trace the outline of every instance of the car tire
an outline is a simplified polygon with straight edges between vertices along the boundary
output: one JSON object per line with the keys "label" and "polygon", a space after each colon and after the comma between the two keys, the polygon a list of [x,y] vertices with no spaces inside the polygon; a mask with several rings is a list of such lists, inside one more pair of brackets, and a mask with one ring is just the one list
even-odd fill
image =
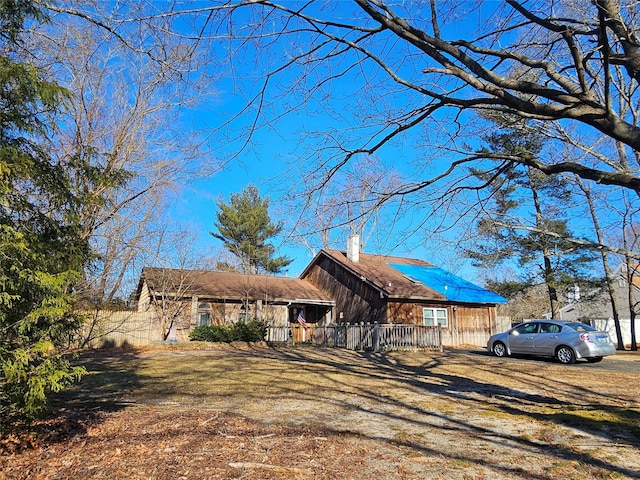
{"label": "car tire", "polygon": [[501,342],[497,342],[493,344],[492,349],[493,354],[498,357],[503,357],[507,356],[507,349],[505,344]]}
{"label": "car tire", "polygon": [[563,345],[558,347],[556,351],[556,357],[559,362],[563,364],[571,364],[575,363],[576,359],[575,353],[572,348],[567,346]]}
{"label": "car tire", "polygon": [[586,358],[586,359],[588,363],[597,363],[601,361],[602,361],[603,357],[599,356],[595,357]]}

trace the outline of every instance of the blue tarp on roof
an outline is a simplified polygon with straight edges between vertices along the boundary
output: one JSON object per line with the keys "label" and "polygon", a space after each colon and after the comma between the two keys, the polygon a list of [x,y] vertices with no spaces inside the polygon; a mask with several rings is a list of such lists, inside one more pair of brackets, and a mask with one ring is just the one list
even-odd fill
{"label": "blue tarp on roof", "polygon": [[450,301],[469,303],[505,303],[508,301],[501,296],[476,285],[437,267],[432,267],[411,265],[389,264],[390,266],[399,271],[413,281],[419,282],[443,295]]}

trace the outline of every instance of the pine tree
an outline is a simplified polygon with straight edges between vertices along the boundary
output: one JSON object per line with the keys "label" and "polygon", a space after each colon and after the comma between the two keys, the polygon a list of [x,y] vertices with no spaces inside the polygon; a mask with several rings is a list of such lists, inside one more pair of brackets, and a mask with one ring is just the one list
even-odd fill
{"label": "pine tree", "polygon": [[254,185],[250,185],[239,194],[232,194],[229,204],[221,200],[217,202],[218,211],[216,215],[217,219],[216,227],[218,232],[210,232],[214,237],[222,241],[224,246],[240,260],[242,272],[253,274],[262,273],[277,274],[293,261],[285,256],[275,257],[275,247],[267,241],[280,234],[283,229],[282,222],[275,224],[271,221],[268,211],[269,205],[269,197],[261,198],[258,189]]}
{"label": "pine tree", "polygon": [[[578,282],[584,282],[584,271],[594,260],[593,252],[580,249],[565,239],[572,236],[568,224],[568,219],[563,216],[563,207],[572,198],[566,182],[559,176],[549,176],[520,162],[506,161],[498,171],[485,172],[477,170],[472,173],[491,189],[492,209],[487,209],[488,214],[477,223],[478,241],[475,247],[464,252],[480,267],[494,267],[508,261],[516,261],[526,272],[524,285],[542,282],[546,285],[552,316],[557,319],[560,306],[559,292]],[[493,157],[536,156],[542,152],[543,143],[539,135],[524,126],[506,128],[485,138],[487,145],[482,152]]]}
{"label": "pine tree", "polygon": [[62,351],[82,323],[82,318],[73,313],[73,287],[89,257],[87,241],[81,238],[76,215],[79,205],[64,167],[54,162],[48,153],[47,140],[54,127],[46,120],[56,112],[65,95],[65,91],[54,83],[44,80],[41,72],[22,60],[20,45],[20,33],[26,20],[40,16],[32,1],[8,0],[0,3],[0,119],[0,419],[33,418],[42,413],[52,392],[58,391],[81,376],[83,368],[71,366]]}

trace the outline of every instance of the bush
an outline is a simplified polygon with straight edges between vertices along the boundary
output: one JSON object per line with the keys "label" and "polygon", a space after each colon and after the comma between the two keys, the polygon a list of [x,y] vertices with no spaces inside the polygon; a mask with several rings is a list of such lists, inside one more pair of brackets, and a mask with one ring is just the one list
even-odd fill
{"label": "bush", "polygon": [[212,326],[199,326],[195,328],[189,333],[190,340],[216,342],[232,342],[231,330],[228,326],[222,325],[214,325]]}
{"label": "bush", "polygon": [[266,327],[264,323],[255,320],[247,322],[241,322],[231,325],[223,325],[201,326],[195,327],[189,334],[190,340],[197,341],[220,342],[228,343],[235,341],[258,342],[264,340],[266,331]]}
{"label": "bush", "polygon": [[247,322],[240,322],[235,324],[233,328],[237,337],[236,340],[251,342],[259,342],[265,340],[266,330],[266,325],[262,322],[254,320]]}

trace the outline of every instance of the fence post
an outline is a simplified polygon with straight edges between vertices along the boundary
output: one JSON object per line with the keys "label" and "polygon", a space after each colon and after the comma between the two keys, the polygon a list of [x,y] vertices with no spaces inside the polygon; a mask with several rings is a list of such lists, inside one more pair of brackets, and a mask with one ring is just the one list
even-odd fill
{"label": "fence post", "polygon": [[345,348],[350,349],[350,342],[349,344],[350,336],[350,324],[348,321],[345,325]]}
{"label": "fence post", "polygon": [[379,353],[380,351],[380,326],[378,322],[374,322],[374,352]]}
{"label": "fence post", "polygon": [[418,346],[417,337],[417,325],[413,324],[412,325],[412,339],[413,349],[416,350],[417,350]]}

